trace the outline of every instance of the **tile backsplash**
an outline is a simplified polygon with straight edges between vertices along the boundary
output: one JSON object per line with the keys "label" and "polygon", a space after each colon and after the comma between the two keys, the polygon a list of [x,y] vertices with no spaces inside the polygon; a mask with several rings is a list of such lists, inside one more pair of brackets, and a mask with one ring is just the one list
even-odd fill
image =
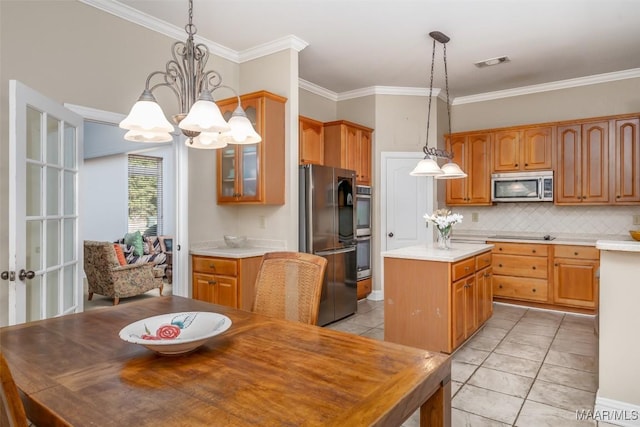
{"label": "tile backsplash", "polygon": [[[463,214],[463,222],[455,225],[454,230],[475,231],[481,232],[489,231],[534,232],[564,234],[599,234],[628,235],[628,231],[634,229],[640,229],[640,225],[633,225],[633,215],[640,215],[640,207],[636,206],[557,206],[551,203],[500,203],[492,206],[480,207],[451,207],[451,212]],[[477,223],[472,221],[472,215],[477,213],[478,219]]]}

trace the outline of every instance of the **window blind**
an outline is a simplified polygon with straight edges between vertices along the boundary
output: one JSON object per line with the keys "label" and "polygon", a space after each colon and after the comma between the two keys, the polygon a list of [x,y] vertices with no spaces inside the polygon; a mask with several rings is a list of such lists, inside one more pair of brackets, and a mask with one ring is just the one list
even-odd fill
{"label": "window blind", "polygon": [[128,158],[128,232],[140,231],[145,236],[163,235],[163,181],[162,158],[132,154]]}

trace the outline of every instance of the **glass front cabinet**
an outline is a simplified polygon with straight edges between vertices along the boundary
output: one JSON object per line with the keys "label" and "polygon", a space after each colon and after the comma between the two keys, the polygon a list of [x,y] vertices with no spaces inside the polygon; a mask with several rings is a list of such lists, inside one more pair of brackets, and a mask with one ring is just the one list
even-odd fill
{"label": "glass front cabinet", "polygon": [[[217,204],[258,204],[283,205],[285,200],[284,196],[285,176],[284,164],[285,160],[285,133],[284,118],[286,98],[264,91],[240,96],[242,105],[255,130],[263,137],[259,144],[230,144],[217,151]],[[237,106],[237,97],[216,102],[227,121]]]}

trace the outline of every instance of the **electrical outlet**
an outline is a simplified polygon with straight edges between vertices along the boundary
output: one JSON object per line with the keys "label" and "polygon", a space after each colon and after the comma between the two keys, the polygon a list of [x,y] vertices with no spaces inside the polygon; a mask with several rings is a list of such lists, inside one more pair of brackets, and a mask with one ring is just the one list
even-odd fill
{"label": "electrical outlet", "polygon": [[633,224],[636,225],[640,225],[640,215],[633,215]]}
{"label": "electrical outlet", "polygon": [[471,221],[474,222],[478,222],[479,220],[479,214],[477,212],[473,212],[471,215]]}
{"label": "electrical outlet", "polygon": [[263,215],[259,216],[259,226],[261,229],[265,229],[266,227],[266,221],[265,216],[261,216]]}

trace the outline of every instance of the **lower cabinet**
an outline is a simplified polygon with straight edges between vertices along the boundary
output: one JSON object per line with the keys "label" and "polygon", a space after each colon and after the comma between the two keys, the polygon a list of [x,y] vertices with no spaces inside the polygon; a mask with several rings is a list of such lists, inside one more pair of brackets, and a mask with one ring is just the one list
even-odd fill
{"label": "lower cabinet", "polygon": [[493,253],[493,293],[495,297],[510,300],[521,300],[537,302],[548,302],[548,282],[549,245],[541,244],[488,242],[494,244]]}
{"label": "lower cabinet", "polygon": [[553,303],[560,305],[595,309],[598,305],[599,285],[598,271],[599,267],[599,250],[594,247],[559,245],[555,248],[554,259],[554,282]]}
{"label": "lower cabinet", "polygon": [[370,276],[369,278],[363,279],[357,281],[357,299],[359,300],[364,298],[370,294],[372,290],[372,280]]}
{"label": "lower cabinet", "polygon": [[251,311],[255,292],[255,282],[262,258],[262,256],[238,259],[192,255],[192,295],[194,299]]}

